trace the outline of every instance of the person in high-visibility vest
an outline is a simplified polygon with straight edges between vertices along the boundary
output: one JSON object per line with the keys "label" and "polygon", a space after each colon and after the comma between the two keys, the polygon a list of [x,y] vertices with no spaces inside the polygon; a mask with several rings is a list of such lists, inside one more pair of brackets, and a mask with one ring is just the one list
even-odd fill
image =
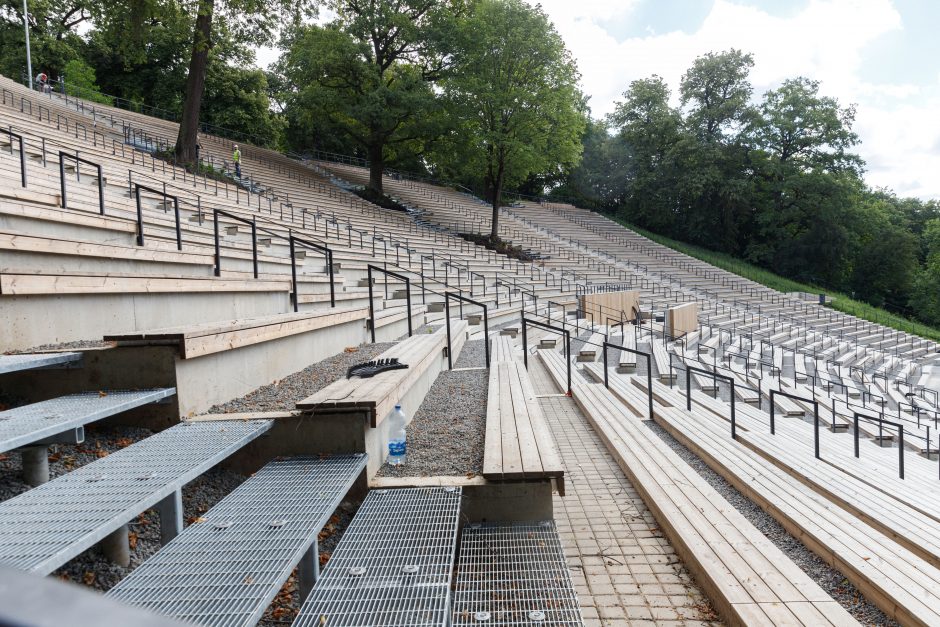
{"label": "person in high-visibility vest", "polygon": [[233,148],[233,156],[232,156],[235,168],[236,177],[240,179],[241,178],[240,165],[241,154],[238,145],[234,145]]}

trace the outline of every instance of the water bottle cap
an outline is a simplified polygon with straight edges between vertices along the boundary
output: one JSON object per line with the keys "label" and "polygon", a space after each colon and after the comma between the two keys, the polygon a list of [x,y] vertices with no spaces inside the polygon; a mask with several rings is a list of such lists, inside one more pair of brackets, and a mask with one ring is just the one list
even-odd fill
{"label": "water bottle cap", "polygon": [[396,404],[395,407],[396,410],[401,410],[402,406],[400,404]]}

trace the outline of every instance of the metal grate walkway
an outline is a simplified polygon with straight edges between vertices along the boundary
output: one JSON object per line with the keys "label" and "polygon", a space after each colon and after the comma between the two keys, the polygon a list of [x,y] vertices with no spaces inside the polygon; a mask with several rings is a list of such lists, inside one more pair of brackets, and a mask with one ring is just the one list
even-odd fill
{"label": "metal grate walkway", "polygon": [[300,457],[274,461],[268,464],[207,512],[201,522],[194,523],[110,591],[108,595],[126,603],[135,605],[191,623],[216,627],[237,627],[255,625],[307,550],[314,547],[318,534],[367,465],[365,453],[327,457]]}
{"label": "metal grate walkway", "polygon": [[31,444],[43,439],[120,413],[131,409],[175,395],[175,388],[157,388],[157,389],[77,393],[0,412],[0,452]]}
{"label": "metal grate walkway", "polygon": [[461,501],[461,491],[456,488],[410,488],[391,490],[372,490],[345,532],[318,584],[302,607],[293,627],[374,627],[448,625],[450,587]]}
{"label": "metal grate walkway", "polygon": [[209,421],[180,424],[93,462],[0,504],[0,564],[46,575],[149,508],[271,428],[271,421]]}
{"label": "metal grate walkway", "polygon": [[557,627],[583,625],[581,614],[556,528],[552,520],[530,524],[499,523],[466,525],[462,533],[455,591],[453,626],[509,625],[541,625]]}
{"label": "metal grate walkway", "polygon": [[0,355],[0,374],[15,372],[19,371],[57,366],[67,366],[81,361],[82,357],[82,353],[53,353],[43,354],[38,354]]}

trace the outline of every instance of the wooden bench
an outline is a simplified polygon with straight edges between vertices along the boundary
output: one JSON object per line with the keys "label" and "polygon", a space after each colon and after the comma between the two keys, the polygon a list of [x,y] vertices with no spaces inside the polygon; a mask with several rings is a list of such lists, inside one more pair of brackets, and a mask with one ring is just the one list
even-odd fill
{"label": "wooden bench", "polygon": [[[940,624],[940,570],[893,539],[861,519],[857,515],[817,492],[747,447],[732,440],[726,426],[703,420],[701,415],[687,412],[683,406],[667,406],[661,403],[655,410],[656,421],[741,492],[773,516],[785,529],[828,563],[835,566],[871,601],[890,617],[904,624]],[[667,402],[681,403],[676,393],[654,381],[657,397]]]}
{"label": "wooden bench", "polygon": [[483,475],[486,479],[496,481],[554,480],[560,495],[564,495],[564,468],[553,438],[542,412],[524,365],[518,361],[495,362],[490,370],[483,469]]}
{"label": "wooden bench", "polygon": [[[396,359],[408,368],[383,371],[370,378],[353,377],[341,379],[296,404],[305,417],[318,421],[327,429],[334,428],[350,438],[354,448],[345,452],[365,452],[369,454],[369,478],[373,476],[386,458],[389,427],[385,419],[397,404],[401,403],[407,415],[413,416],[440,372],[447,367],[447,335],[444,328],[433,333],[415,335],[400,342],[374,359]],[[467,321],[451,320],[452,360],[456,361],[467,338]],[[330,431],[332,439],[341,440],[336,435],[337,431]]]}
{"label": "wooden bench", "polygon": [[492,337],[492,352],[491,367],[500,362],[517,361],[521,359],[521,352],[516,350],[511,338],[500,335]]}
{"label": "wooden bench", "polygon": [[856,623],[845,610],[803,572],[654,433],[643,425],[638,416],[600,385],[576,384],[573,391],[574,398],[656,518],[658,524],[724,618],[732,624],[814,625],[848,625]]}

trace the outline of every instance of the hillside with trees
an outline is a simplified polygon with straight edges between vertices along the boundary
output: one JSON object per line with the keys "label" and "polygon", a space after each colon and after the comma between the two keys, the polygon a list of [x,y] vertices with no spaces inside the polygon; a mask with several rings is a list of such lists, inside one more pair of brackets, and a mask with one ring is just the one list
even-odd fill
{"label": "hillside with trees", "polygon": [[[852,106],[825,95],[820,83],[797,75],[764,93],[755,93],[749,78],[755,59],[744,50],[713,51],[693,61],[674,93],[660,76],[632,81],[610,117],[595,119],[580,88],[577,65],[542,8],[520,0],[279,0],[271,3],[254,0],[31,0],[30,15],[34,71],[44,71],[77,94],[181,121],[175,155],[183,162],[194,160],[195,129],[202,127],[232,138],[306,154],[334,153],[360,159],[372,170],[364,196],[382,203],[382,172],[394,169],[460,185],[487,199],[495,210],[519,194],[563,200],[608,213],[654,233],[746,261],[790,279],[849,294],[869,304],[940,326],[940,207],[937,202],[903,197],[866,185]],[[25,77],[22,2],[5,0],[0,5],[0,73],[15,78]],[[277,44],[280,59],[266,72],[255,67],[257,45]]]}

